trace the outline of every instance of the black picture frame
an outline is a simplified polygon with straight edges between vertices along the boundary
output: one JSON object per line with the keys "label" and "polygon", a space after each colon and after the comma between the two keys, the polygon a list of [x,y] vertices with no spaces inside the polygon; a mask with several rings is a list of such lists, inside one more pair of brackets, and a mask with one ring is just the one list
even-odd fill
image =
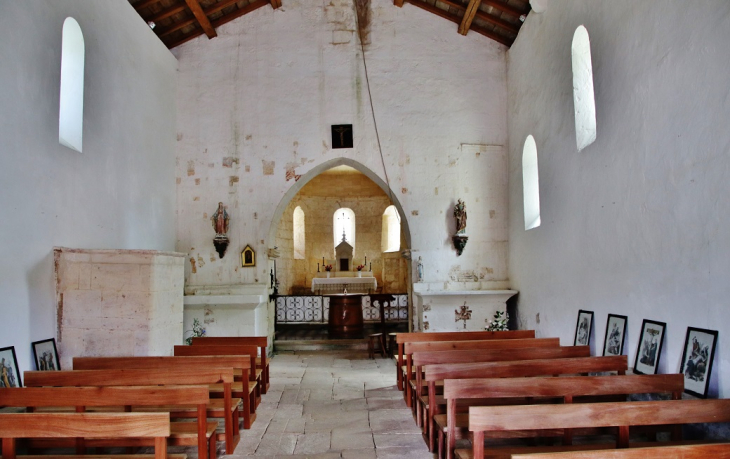
{"label": "black picture frame", "polygon": [[614,314],[608,314],[608,317],[606,325],[606,331],[604,339],[603,356],[616,356],[623,355],[624,346],[627,324],[628,320],[627,316]]}
{"label": "black picture frame", "polygon": [[639,374],[657,374],[659,362],[663,345],[663,339],[666,332],[666,323],[644,319],[642,325],[636,352],[634,367],[634,373]]}
{"label": "black picture frame", "polygon": [[0,348],[0,388],[17,387],[22,387],[22,382],[14,346]]}
{"label": "black picture frame", "polygon": [[591,330],[593,322],[594,312],[592,311],[579,310],[574,339],[574,346],[586,346],[590,345]]}
{"label": "black picture frame", "polygon": [[61,370],[55,338],[51,338],[46,340],[36,341],[32,343],[33,352],[37,370],[40,371],[59,371]]}
{"label": "black picture frame", "polygon": [[711,373],[718,336],[718,331],[704,329],[692,327],[688,327],[684,345],[680,371],[684,376],[685,388],[684,392],[701,398],[707,398]]}

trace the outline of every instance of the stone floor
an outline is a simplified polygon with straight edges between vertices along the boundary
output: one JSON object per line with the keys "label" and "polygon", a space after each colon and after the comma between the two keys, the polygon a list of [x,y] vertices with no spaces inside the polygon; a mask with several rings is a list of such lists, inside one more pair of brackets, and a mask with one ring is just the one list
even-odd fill
{"label": "stone floor", "polygon": [[277,354],[270,363],[271,387],[257,410],[257,418],[251,430],[242,430],[242,438],[233,455],[223,456],[232,459],[239,457],[273,458],[350,459],[384,459],[389,458],[432,459],[436,456],[429,453],[411,414],[396,386],[394,360],[378,357],[370,361],[364,352],[331,352]]}

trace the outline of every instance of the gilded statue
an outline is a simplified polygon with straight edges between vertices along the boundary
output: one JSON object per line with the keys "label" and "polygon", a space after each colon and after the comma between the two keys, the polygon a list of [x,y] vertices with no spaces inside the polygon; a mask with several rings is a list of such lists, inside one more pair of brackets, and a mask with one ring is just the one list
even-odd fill
{"label": "gilded statue", "polygon": [[211,217],[212,225],[215,230],[217,236],[223,236],[227,235],[229,226],[229,216],[222,202],[219,202],[217,210],[215,212]]}
{"label": "gilded statue", "polygon": [[464,202],[459,198],[457,203],[454,207],[454,215],[456,222],[456,235],[466,234],[467,217],[466,206]]}

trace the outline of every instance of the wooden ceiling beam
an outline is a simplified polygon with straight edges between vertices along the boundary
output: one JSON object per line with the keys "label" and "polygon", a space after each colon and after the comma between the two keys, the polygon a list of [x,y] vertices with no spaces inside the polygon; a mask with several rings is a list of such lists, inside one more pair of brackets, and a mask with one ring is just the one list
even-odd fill
{"label": "wooden ceiling beam", "polygon": [[188,6],[192,12],[198,23],[202,28],[209,39],[216,37],[217,33],[197,0],[185,0]]}
{"label": "wooden ceiling beam", "polygon": [[138,11],[148,7],[154,4],[159,2],[161,0],[143,0],[139,2],[138,2],[133,5],[133,6],[137,12]]}
{"label": "wooden ceiling beam", "polygon": [[238,2],[239,0],[223,0],[210,7],[205,10],[207,15],[210,15],[223,9]]}
{"label": "wooden ceiling beam", "polygon": [[485,5],[493,7],[513,16],[519,19],[520,16],[529,12],[529,10],[525,12],[516,9],[499,0],[482,0]]}
{"label": "wooden ceiling beam", "polygon": [[506,37],[488,30],[482,27],[472,24],[471,29],[480,34],[491,39],[500,43],[510,48],[515,39],[510,39]]}
{"label": "wooden ceiling beam", "polygon": [[188,26],[192,24],[198,23],[194,17],[183,21],[176,23],[172,25],[166,29],[158,31],[157,34],[160,38],[170,35],[170,34]]}
{"label": "wooden ceiling beam", "polygon": [[[476,17],[482,20],[489,22],[498,26],[506,30],[508,30],[516,34],[519,32],[519,26],[508,22],[477,9]],[[460,10],[461,11],[466,11],[466,7],[464,5],[453,0],[437,0],[449,6]]]}
{"label": "wooden ceiling beam", "polygon": [[178,38],[172,41],[162,42],[170,49],[171,49],[193,39],[203,34],[202,30],[196,27],[193,31],[188,33],[188,34]]}
{"label": "wooden ceiling beam", "polygon": [[457,24],[461,24],[461,19],[458,17],[450,14],[446,11],[434,6],[429,4],[424,1],[420,0],[408,0],[408,3],[423,9],[436,15],[453,22]]}
{"label": "wooden ceiling beam", "polygon": [[231,21],[237,18],[269,4],[269,0],[257,0],[235,11],[212,22],[213,27],[217,28],[221,25]]}
{"label": "wooden ceiling beam", "polygon": [[156,23],[160,21],[183,11],[186,9],[186,5],[183,3],[179,3],[165,10],[161,11],[155,15],[150,17],[142,17],[147,22],[151,21]]}
{"label": "wooden ceiling beam", "polygon": [[481,3],[481,0],[470,0],[458,28],[458,32],[463,35],[467,35]]}

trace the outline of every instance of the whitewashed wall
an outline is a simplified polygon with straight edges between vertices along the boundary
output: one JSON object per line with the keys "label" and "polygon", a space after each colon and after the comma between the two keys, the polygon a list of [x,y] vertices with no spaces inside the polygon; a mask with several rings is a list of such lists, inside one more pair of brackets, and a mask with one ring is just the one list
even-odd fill
{"label": "whitewashed wall", "polygon": [[[601,354],[608,313],[629,316],[627,352],[633,366],[641,323],[644,317],[668,323],[660,373],[678,372],[687,325],[718,330],[720,336],[711,385],[711,395],[725,397],[730,394],[730,366],[726,343],[730,339],[729,278],[730,272],[730,207],[728,174],[730,170],[730,132],[727,127],[730,116],[730,63],[727,52],[730,41],[730,3],[723,0],[705,0],[691,4],[677,0],[657,2],[552,0],[544,14],[530,14],[509,54],[510,246],[509,269],[513,289],[519,290],[520,325],[525,328],[535,327],[541,336],[560,336],[563,344],[572,343],[578,308],[595,311],[594,352]],[[573,32],[582,23],[590,34],[597,112],[597,141],[579,153],[575,142],[570,51]],[[542,226],[527,232],[523,227],[521,159],[524,140],[531,133],[537,142]]]}
{"label": "whitewashed wall", "polygon": [[[217,39],[200,37],[173,50],[179,60],[178,97],[178,203],[177,249],[195,260],[195,274],[190,263],[186,267],[186,281],[193,285],[249,283],[268,283],[269,263],[261,263],[255,268],[240,268],[239,253],[249,243],[263,262],[268,240],[277,207],[299,176],[326,162],[342,156],[357,161],[384,181],[385,177],[377,147],[351,0],[320,2],[289,0],[277,11],[266,6],[219,28]],[[373,0],[366,56],[385,164],[395,200],[401,203],[411,231],[414,256],[423,256],[426,281],[447,281],[467,275],[488,280],[507,279],[507,225],[506,182],[497,187],[484,158],[488,149],[461,144],[506,144],[506,48],[476,33],[460,37],[454,24],[409,5],[397,9],[390,0]],[[213,231],[209,220],[219,201],[226,203],[231,217],[231,244],[224,259],[220,261],[212,246]],[[454,231],[452,207],[459,197],[468,204],[470,240],[462,257],[457,257],[450,238]],[[330,124],[353,124],[355,149],[331,150]],[[495,200],[485,198],[496,189]]]}
{"label": "whitewashed wall", "polygon": [[[0,169],[0,212],[3,216],[0,226],[0,325],[0,347],[15,345],[21,371],[34,369],[30,342],[56,336],[53,247],[174,249],[175,190],[174,181],[175,113],[175,60],[126,1],[91,2],[83,0],[2,1],[0,17]],[[58,115],[62,24],[66,17],[74,16],[84,33],[86,52],[83,154],[58,144]]]}

